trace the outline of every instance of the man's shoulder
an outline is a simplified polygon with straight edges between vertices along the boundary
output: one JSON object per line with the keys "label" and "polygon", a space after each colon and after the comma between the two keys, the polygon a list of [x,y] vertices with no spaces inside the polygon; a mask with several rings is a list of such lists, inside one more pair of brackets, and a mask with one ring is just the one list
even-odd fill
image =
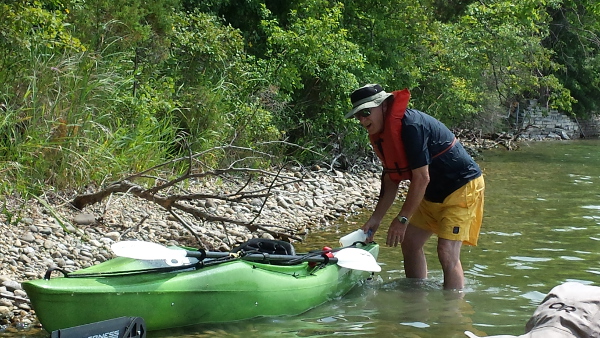
{"label": "man's shoulder", "polygon": [[425,125],[434,125],[441,124],[441,122],[435,118],[422,111],[415,109],[407,109],[404,116],[403,124],[408,125],[418,125],[416,124]]}
{"label": "man's shoulder", "polygon": [[407,108],[405,112],[405,116],[409,116],[407,115],[413,116],[417,116],[423,114],[428,115],[422,111],[421,111],[417,109],[411,108]]}

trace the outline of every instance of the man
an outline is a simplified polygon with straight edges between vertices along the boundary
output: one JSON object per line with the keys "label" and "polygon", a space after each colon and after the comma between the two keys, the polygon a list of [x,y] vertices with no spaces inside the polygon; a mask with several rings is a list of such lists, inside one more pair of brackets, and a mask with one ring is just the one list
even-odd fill
{"label": "man", "polygon": [[410,94],[407,89],[390,93],[385,92],[379,84],[369,84],[354,91],[350,96],[353,106],[346,118],[355,117],[367,131],[374,150],[384,165],[379,200],[370,218],[362,228],[366,232],[371,231],[370,241],[379,227],[384,216],[396,198],[400,181],[410,179],[410,186],[404,203],[388,229],[386,244],[391,247],[401,244],[406,278],[427,278],[427,266],[423,246],[434,232],[438,237],[437,252],[444,274],[444,288],[459,290],[464,287],[464,275],[460,259],[460,251],[463,243],[473,246],[477,244],[482,219],[484,199],[484,183],[481,170],[448,128],[436,119],[422,112],[407,108]]}

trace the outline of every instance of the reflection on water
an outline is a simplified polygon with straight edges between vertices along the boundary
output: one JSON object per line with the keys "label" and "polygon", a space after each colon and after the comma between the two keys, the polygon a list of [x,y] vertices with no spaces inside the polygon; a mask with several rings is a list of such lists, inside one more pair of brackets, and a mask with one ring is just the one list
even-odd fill
{"label": "reflection on water", "polygon": [[[443,276],[437,257],[433,237],[425,248],[430,269],[429,278],[425,281],[404,279],[401,249],[382,247],[379,259],[383,270],[373,280],[353,290],[343,298],[334,300],[298,316],[258,319],[233,323],[203,326],[152,333],[147,337],[296,337],[339,336],[439,338],[443,337],[466,337],[462,332],[469,330],[479,335],[522,334],[527,320],[551,288],[566,281],[576,281],[586,284],[600,285],[600,207],[599,203],[600,157],[596,155],[600,141],[534,143],[516,152],[487,151],[479,161],[486,178],[486,206],[481,236],[477,247],[463,247],[462,259],[466,280],[466,290],[460,293],[442,290]],[[338,238],[358,228],[369,214],[365,213],[340,224],[337,228],[311,234],[296,251],[303,251],[337,243]],[[375,240],[383,244],[389,218],[376,235]]]}

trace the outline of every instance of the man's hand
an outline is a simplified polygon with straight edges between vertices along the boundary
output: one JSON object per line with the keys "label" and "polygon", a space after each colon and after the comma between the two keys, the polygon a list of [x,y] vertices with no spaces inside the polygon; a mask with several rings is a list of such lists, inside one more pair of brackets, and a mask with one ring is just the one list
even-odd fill
{"label": "man's hand", "polygon": [[372,242],[375,234],[377,230],[380,225],[380,220],[374,219],[376,218],[371,217],[363,226],[362,228],[368,236],[366,241],[368,242]]}
{"label": "man's hand", "polygon": [[403,241],[406,229],[408,224],[402,224],[395,217],[393,221],[392,221],[388,230],[386,245],[395,247]]}

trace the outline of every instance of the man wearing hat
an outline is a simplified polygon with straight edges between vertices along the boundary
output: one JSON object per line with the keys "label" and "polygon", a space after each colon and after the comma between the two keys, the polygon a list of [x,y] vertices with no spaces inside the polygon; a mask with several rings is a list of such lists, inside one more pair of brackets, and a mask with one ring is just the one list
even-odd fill
{"label": "man wearing hat", "polygon": [[460,290],[464,287],[464,276],[460,258],[461,244],[476,245],[482,220],[484,199],[484,181],[479,167],[448,128],[438,120],[416,109],[407,109],[411,93],[406,89],[387,94],[379,84],[369,84],[354,91],[350,96],[353,106],[352,110],[346,114],[346,118],[356,118],[367,131],[373,148],[383,165],[381,191],[375,210],[362,228],[367,233],[371,229],[371,241],[384,216],[392,205],[397,195],[399,183],[403,180],[410,180],[410,186],[405,201],[388,228],[386,244],[391,247],[401,244],[406,278],[427,278],[427,267],[423,246],[433,233],[438,237],[437,252],[444,274],[444,288]]}

